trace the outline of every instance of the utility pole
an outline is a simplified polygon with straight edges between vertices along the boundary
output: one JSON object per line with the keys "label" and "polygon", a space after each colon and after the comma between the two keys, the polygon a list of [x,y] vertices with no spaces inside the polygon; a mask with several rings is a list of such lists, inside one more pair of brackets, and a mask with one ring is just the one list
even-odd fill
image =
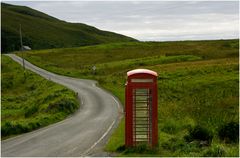
{"label": "utility pole", "polygon": [[20,26],[20,39],[21,49],[22,59],[22,63],[24,71],[25,71],[25,62],[23,56],[23,47],[22,36],[21,27],[21,23]]}

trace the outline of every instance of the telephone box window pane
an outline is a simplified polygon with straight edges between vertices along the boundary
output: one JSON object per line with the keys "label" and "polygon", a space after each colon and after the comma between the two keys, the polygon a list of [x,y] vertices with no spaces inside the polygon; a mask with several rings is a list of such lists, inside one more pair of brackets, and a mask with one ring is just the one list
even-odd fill
{"label": "telephone box window pane", "polygon": [[131,82],[136,83],[146,83],[153,82],[153,79],[131,79]]}
{"label": "telephone box window pane", "polygon": [[151,89],[134,89],[133,92],[133,100],[134,98],[133,105],[133,136],[134,142],[135,144],[147,142],[151,143],[151,130],[152,128],[151,123],[151,119],[152,113],[151,115],[152,100]]}

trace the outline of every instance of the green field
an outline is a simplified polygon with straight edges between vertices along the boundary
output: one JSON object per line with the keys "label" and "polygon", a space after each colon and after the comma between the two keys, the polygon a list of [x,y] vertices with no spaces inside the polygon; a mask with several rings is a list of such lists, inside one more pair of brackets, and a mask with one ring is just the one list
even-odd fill
{"label": "green field", "polygon": [[23,39],[23,44],[29,46],[33,49],[59,48],[68,47],[73,47],[87,45],[92,45],[106,43],[121,42],[138,41],[134,39],[120,34],[107,31],[100,30],[94,27],[85,24],[79,23],[71,23],[63,21],[28,7],[12,5],[3,3],[1,3],[1,42],[2,46],[1,48],[1,52],[9,52],[20,49],[19,30],[20,24],[21,24]]}
{"label": "green field", "polygon": [[79,108],[79,104],[76,98],[76,94],[72,91],[64,87],[50,81],[49,81],[30,71],[26,70],[24,76],[24,71],[22,67],[6,56],[1,56],[1,98],[1,138],[5,139],[15,135],[31,131],[38,128],[43,127],[56,122],[62,120],[75,111]]}
{"label": "green field", "polygon": [[[98,80],[101,86],[113,92],[124,104],[124,85],[126,81],[126,72],[132,69],[139,68],[147,68],[155,71],[159,73],[158,84],[159,142],[159,146],[153,150],[145,146],[140,146],[136,148],[124,149],[124,121],[123,119],[106,146],[107,151],[114,152],[121,156],[239,156],[238,136],[239,126],[239,68],[239,44],[238,40],[217,40],[215,41],[193,41],[171,42],[143,42],[127,43],[109,44],[76,48],[58,49],[53,49],[38,51],[32,51],[24,54],[25,58],[36,65],[53,72],[60,74],[81,78],[88,78]],[[94,64],[97,67],[95,75],[92,70]]]}

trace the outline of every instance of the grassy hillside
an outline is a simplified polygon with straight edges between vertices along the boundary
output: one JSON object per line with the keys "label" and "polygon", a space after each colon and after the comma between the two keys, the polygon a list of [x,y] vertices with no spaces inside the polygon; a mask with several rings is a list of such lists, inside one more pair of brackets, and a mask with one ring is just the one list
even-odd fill
{"label": "grassy hillside", "polygon": [[[107,44],[103,45],[64,49],[57,49],[28,52],[24,54],[26,59],[43,68],[60,74],[83,78],[90,78],[98,80],[100,85],[114,93],[124,104],[124,86],[126,79],[126,71],[137,68],[146,68],[156,71],[159,75],[158,80],[159,134],[159,147],[153,150],[151,150],[144,146],[132,149],[124,149],[124,122],[123,120],[106,146],[107,151],[115,152],[120,155],[135,156],[238,156],[239,152],[238,143],[239,121],[239,65],[238,61],[239,53],[238,40],[219,40],[217,41],[195,41],[173,42],[156,42]],[[96,74],[92,73],[92,65],[96,65]]]}
{"label": "grassy hillside", "polygon": [[29,46],[33,49],[58,48],[67,47],[72,47],[88,45],[92,45],[104,43],[119,42],[123,42],[136,41],[135,39],[125,36],[111,32],[103,31],[91,26],[79,23],[70,23],[62,21],[38,11],[32,9],[27,7],[22,6],[18,6],[1,3],[1,37],[2,43],[1,52],[7,52],[15,50],[19,50],[20,44],[19,33],[19,29],[20,23],[22,26],[23,44]]}
{"label": "grassy hillside", "polygon": [[[61,74],[78,77],[86,78],[101,77],[105,77],[105,75],[111,75],[118,74],[118,72],[125,72],[134,68],[139,67],[144,67],[148,65],[153,65],[157,64],[166,63],[165,61],[160,62],[162,57],[170,57],[168,62],[177,62],[178,59],[174,58],[174,56],[183,55],[192,55],[205,60],[219,58],[238,57],[238,40],[219,40],[217,41],[195,41],[173,42],[138,42],[124,43],[108,44],[93,46],[89,46],[76,48],[54,49],[35,51],[25,53],[25,57],[32,62],[37,65],[43,67],[48,70]],[[97,72],[97,76],[92,76],[92,66],[96,64]],[[187,60],[185,56],[185,58],[180,60]]]}
{"label": "grassy hillside", "polygon": [[[129,150],[125,150],[121,149],[124,144],[124,122],[120,125],[109,142],[106,147],[107,151],[118,152],[122,155],[135,156],[155,156],[153,155],[163,156],[238,156],[238,136],[239,94],[238,90],[239,84],[238,58],[227,58],[225,59],[217,59],[202,61],[187,62],[164,64],[144,67],[155,71],[159,73],[158,85],[159,125],[159,148],[156,150],[148,150],[144,148]],[[107,88],[116,92],[121,88],[123,94],[123,86],[108,84]],[[233,135],[232,142],[228,142],[230,135]],[[225,138],[220,138],[221,133],[227,137]],[[221,129],[228,127],[230,128],[225,131]],[[112,77],[112,80],[117,80],[117,77]],[[231,134],[226,133],[231,132]]]}
{"label": "grassy hillside", "polygon": [[74,92],[62,86],[58,85],[39,76],[35,74],[30,71],[26,71],[24,76],[23,70],[21,66],[13,61],[8,57],[2,55],[1,66],[2,71],[1,76],[1,135],[2,139],[15,135],[31,131],[33,130],[50,124],[64,119],[64,118],[78,109],[79,104],[77,101],[76,96]]}

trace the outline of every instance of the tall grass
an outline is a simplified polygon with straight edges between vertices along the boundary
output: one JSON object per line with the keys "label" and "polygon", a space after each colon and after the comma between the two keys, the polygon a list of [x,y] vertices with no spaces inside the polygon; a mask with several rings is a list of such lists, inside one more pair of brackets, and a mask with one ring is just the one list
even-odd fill
{"label": "tall grass", "polygon": [[[198,141],[198,137],[194,137],[190,142],[184,139],[186,136],[190,135],[191,129],[199,126],[208,130],[206,132],[213,136],[211,141],[215,145],[219,146],[224,146],[224,155],[227,156],[233,154],[238,157],[238,143],[233,143],[235,147],[231,149],[231,153],[228,152],[229,149],[227,144],[218,136],[221,126],[222,126],[231,122],[238,122],[239,118],[239,113],[238,109],[239,101],[238,102],[239,95],[238,88],[239,84],[238,69],[238,59],[220,59],[216,60],[202,61],[182,63],[176,63],[146,67],[159,73],[158,85],[159,127],[159,152],[152,155],[167,156],[213,156],[211,153],[212,147],[209,142],[204,142],[205,136],[203,136],[203,140]],[[107,145],[106,149],[113,152],[115,151],[124,144],[124,122],[122,122]],[[109,84],[105,83],[104,87],[110,90],[117,89],[123,89],[124,85]],[[117,80],[117,77],[112,76],[112,80]],[[149,153],[145,153],[145,157],[149,155]],[[218,156],[223,156],[220,152]],[[196,134],[201,138],[199,133]],[[121,96],[123,101],[124,96]],[[130,156],[134,156],[131,153]],[[127,154],[123,152],[122,154]]]}
{"label": "tall grass", "polygon": [[[122,121],[111,138],[106,146],[106,151],[116,152],[120,155],[135,156],[238,156],[238,141],[225,141],[230,138],[222,138],[220,132],[229,133],[229,125],[232,121],[234,126],[238,125],[239,86],[238,40],[220,40],[216,41],[199,41],[169,42],[154,42],[124,43],[65,49],[59,49],[36,51],[25,53],[26,59],[37,65],[46,69],[60,74],[82,78],[91,78],[99,81],[100,85],[114,93],[124,104],[124,91],[127,71],[136,68],[146,68],[158,72],[158,110],[159,146],[156,151],[152,152],[143,148],[130,150],[124,148],[124,121]],[[94,64],[97,67],[95,75],[92,70]]]}
{"label": "tall grass", "polygon": [[31,131],[33,130],[50,124],[64,119],[64,118],[78,109],[79,104],[76,98],[76,94],[72,91],[62,86],[58,85],[39,76],[35,74],[30,71],[26,70],[24,76],[24,71],[22,67],[18,64],[13,61],[8,57],[2,55],[1,68],[2,72],[1,77],[1,95],[2,93],[1,102],[1,135],[2,139],[15,135]]}

